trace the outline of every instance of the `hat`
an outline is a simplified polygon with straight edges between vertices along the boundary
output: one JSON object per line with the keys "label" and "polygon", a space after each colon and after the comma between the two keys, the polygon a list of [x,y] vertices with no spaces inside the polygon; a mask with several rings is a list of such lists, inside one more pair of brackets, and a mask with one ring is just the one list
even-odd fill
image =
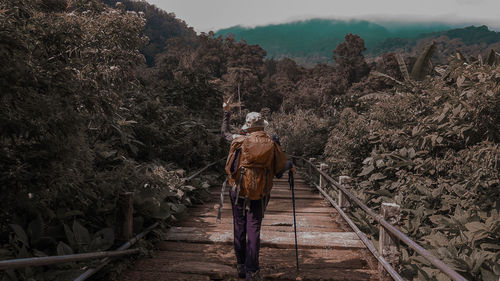
{"label": "hat", "polygon": [[269,123],[265,120],[263,118],[261,114],[257,112],[251,112],[246,115],[246,121],[242,128],[242,130],[245,130],[253,128],[263,128],[267,127]]}

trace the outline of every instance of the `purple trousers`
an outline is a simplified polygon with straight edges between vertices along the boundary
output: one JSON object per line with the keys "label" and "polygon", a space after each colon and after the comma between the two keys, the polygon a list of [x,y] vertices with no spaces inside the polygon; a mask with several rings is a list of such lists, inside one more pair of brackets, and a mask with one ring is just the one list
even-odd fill
{"label": "purple trousers", "polygon": [[249,201],[250,207],[249,212],[244,210],[244,198],[238,198],[238,203],[235,207],[236,192],[230,189],[230,195],[232,206],[234,230],[234,248],[238,264],[244,264],[246,272],[256,272],[259,268],[260,231],[263,216],[262,211],[262,200],[253,200]]}

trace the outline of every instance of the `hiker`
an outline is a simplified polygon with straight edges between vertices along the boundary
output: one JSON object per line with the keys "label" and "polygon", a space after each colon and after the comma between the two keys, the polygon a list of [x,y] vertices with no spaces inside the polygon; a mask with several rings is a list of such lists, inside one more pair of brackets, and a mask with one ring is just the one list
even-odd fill
{"label": "hiker", "polygon": [[230,197],[232,206],[234,230],[234,248],[237,260],[237,266],[238,276],[247,280],[262,280],[259,273],[260,229],[266,206],[269,200],[274,176],[280,178],[285,171],[292,168],[292,162],[288,160],[286,154],[282,151],[277,137],[273,140],[263,131],[269,123],[263,119],[260,113],[252,112],[247,114],[246,121],[239,134],[231,134],[230,129],[230,99],[223,103],[224,115],[221,132],[223,137],[231,146],[226,165],[226,172],[228,176],[228,183],[230,187]]}

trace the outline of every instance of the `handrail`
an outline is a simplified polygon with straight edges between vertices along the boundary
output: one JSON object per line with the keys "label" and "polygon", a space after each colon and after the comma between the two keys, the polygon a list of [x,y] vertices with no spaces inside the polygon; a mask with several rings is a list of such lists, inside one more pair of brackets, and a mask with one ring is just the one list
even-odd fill
{"label": "handrail", "polygon": [[[141,249],[128,249],[150,232],[160,225],[158,221],[140,233],[114,251],[97,252],[77,254],[52,256],[5,260],[0,261],[0,270],[4,270],[35,266],[40,266],[85,260],[103,258],[98,266],[87,270],[73,281],[83,281],[90,277],[105,266],[115,257],[139,253]],[[222,158],[209,164],[184,180],[189,181],[200,174],[207,169],[225,159],[226,158]]]}
{"label": "handrail", "polygon": [[[74,280],[75,281],[81,281],[85,280],[90,277],[101,269],[105,266],[111,261],[111,257],[106,257],[108,258],[104,258],[98,266],[87,270]],[[159,225],[159,222],[156,222],[141,233],[139,234],[129,241],[125,243],[120,247],[116,250],[122,251],[127,249],[141,239],[147,234],[154,229]]]}
{"label": "handrail", "polygon": [[0,270],[4,270],[20,268],[25,267],[42,266],[60,263],[72,262],[85,260],[99,258],[110,257],[114,257],[135,254],[140,252],[140,249],[132,249],[130,250],[104,251],[87,253],[53,256],[40,257],[6,260],[0,261]]}
{"label": "handrail", "polygon": [[326,179],[339,189],[369,215],[394,236],[421,255],[444,273],[454,281],[468,281],[464,277],[449,267],[430,252],[415,242],[410,238],[388,222],[380,215],[376,213],[362,202],[353,194],[327,174],[316,167],[313,163],[302,157],[298,157],[294,156],[294,158],[300,159],[312,166],[317,171]]}
{"label": "handrail", "polygon": [[325,197],[344,219],[354,231],[357,235],[372,253],[375,257],[394,280],[399,281],[403,281],[403,279],[379,253],[371,241],[367,238],[365,234],[359,230],[359,229],[354,223],[340,207],[328,194],[327,192],[323,190],[319,185],[315,185],[322,195]]}
{"label": "handrail", "polygon": [[[101,262],[97,267],[91,268],[86,271],[81,275],[72,281],[83,281],[90,277],[96,273],[109,263],[112,260],[109,258],[104,258]],[[124,250],[128,248],[158,226],[159,221],[151,226],[142,233],[138,235],[134,238],[120,247],[119,250]],[[227,158],[225,157],[211,163],[206,166],[185,179],[185,181],[189,181],[200,174],[207,169],[216,164]]]}
{"label": "handrail", "polygon": [[223,158],[222,158],[209,164],[203,168],[193,174],[184,180],[187,181],[188,181],[192,179],[200,174],[207,169],[216,164],[227,158],[225,157]]}

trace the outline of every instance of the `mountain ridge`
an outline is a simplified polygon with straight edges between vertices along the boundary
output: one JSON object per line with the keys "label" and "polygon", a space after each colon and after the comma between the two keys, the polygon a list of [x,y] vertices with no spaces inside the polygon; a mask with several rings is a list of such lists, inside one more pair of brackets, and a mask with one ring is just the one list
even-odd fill
{"label": "mountain ridge", "polygon": [[417,45],[418,41],[427,38],[437,38],[441,36],[447,36],[451,39],[463,39],[466,45],[484,41],[488,44],[500,42],[500,33],[490,30],[485,26],[468,26],[457,24],[449,24],[436,22],[424,23],[389,22],[381,23],[365,20],[310,19],[285,23],[253,27],[235,26],[217,31],[215,35],[228,36],[233,35],[236,40],[244,40],[250,44],[258,44],[267,51],[267,56],[273,58],[291,57],[298,61],[304,61],[308,63],[332,63],[332,51],[338,44],[344,40],[345,34],[351,33],[359,35],[363,38],[367,49],[365,53],[370,56],[376,56],[385,52],[394,51],[398,49],[409,49]]}

